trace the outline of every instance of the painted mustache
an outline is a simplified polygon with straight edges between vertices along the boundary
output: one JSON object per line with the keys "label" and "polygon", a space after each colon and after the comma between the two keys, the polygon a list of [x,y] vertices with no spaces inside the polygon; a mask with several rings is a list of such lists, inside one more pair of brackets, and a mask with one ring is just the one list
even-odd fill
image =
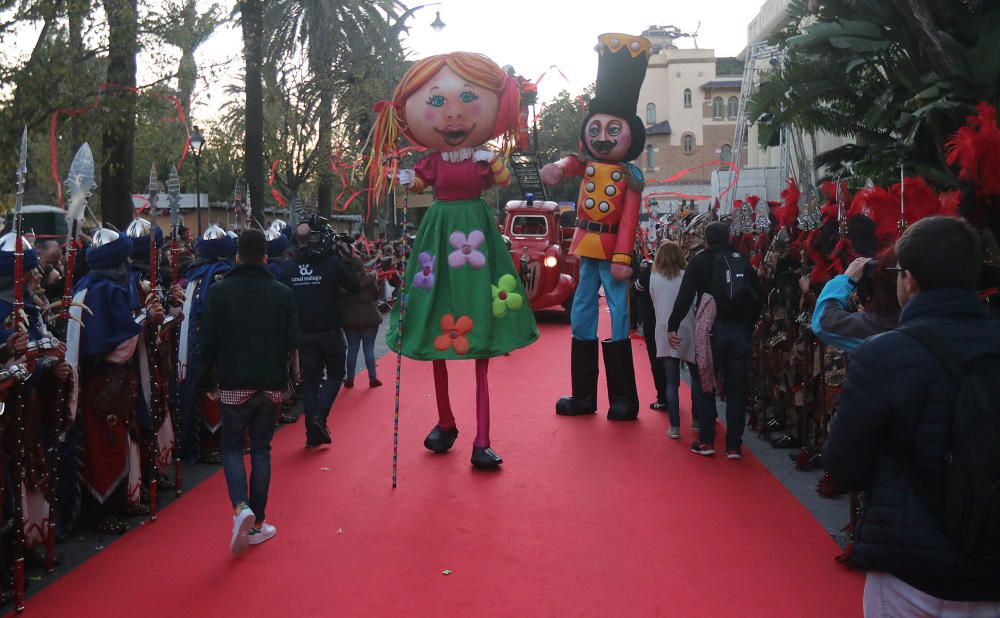
{"label": "painted mustache", "polygon": [[592,140],[590,143],[591,148],[595,151],[601,154],[608,154],[618,143],[617,141],[605,140]]}

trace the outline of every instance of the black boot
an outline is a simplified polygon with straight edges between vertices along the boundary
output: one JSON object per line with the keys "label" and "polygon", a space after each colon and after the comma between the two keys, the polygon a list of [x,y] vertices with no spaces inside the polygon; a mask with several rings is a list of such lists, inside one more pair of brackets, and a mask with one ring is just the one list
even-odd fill
{"label": "black boot", "polygon": [[572,395],[558,399],[556,406],[556,414],[573,416],[596,413],[597,408],[598,352],[598,340],[580,340],[573,337],[571,351],[571,373]]}
{"label": "black boot", "polygon": [[425,448],[436,453],[442,453],[447,451],[453,446],[458,434],[457,426],[450,429],[443,429],[436,425],[431,431],[425,439],[424,444]]}
{"label": "black boot", "polygon": [[609,403],[608,419],[618,421],[633,421],[637,419],[639,407],[630,339],[626,339],[617,341],[607,340],[602,341]]}
{"label": "black boot", "polygon": [[502,458],[489,447],[474,447],[471,459],[471,463],[474,467],[482,469],[496,469],[503,462]]}

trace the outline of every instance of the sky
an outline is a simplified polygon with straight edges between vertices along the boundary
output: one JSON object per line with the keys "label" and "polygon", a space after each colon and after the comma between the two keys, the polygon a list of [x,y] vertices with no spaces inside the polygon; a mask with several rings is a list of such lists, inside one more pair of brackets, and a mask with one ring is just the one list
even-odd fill
{"label": "sky", "polygon": [[[502,0],[491,2],[480,0],[445,0],[419,10],[408,20],[409,30],[403,41],[411,59],[456,50],[473,51],[485,54],[501,65],[512,65],[518,73],[532,80],[546,74],[539,86],[540,101],[551,99],[564,89],[576,94],[586,88],[596,78],[597,56],[594,50],[598,35],[605,32],[620,32],[637,35],[650,26],[674,25],[685,32],[698,32],[697,42],[700,48],[716,50],[716,56],[736,56],[746,47],[747,26],[764,4],[764,0],[705,0],[674,2],[650,0]],[[239,27],[231,26],[218,33],[199,50],[198,61],[203,65],[234,59],[224,72],[235,76],[241,71]],[[222,85],[229,79],[217,74],[199,92],[195,114],[211,115],[223,96]],[[430,27],[437,11],[446,26],[439,34]],[[678,47],[693,47],[692,39],[679,39]],[[411,7],[419,3],[407,0],[406,4]]]}
{"label": "sky", "polygon": [[[547,74],[539,84],[540,102],[551,99],[564,89],[576,95],[596,78],[597,54],[593,51],[599,34],[612,31],[638,35],[650,26],[676,26],[682,31],[696,34],[699,48],[715,50],[717,56],[736,56],[746,47],[747,27],[763,5],[764,0],[559,0],[444,0],[421,8],[408,20],[409,30],[403,41],[411,59],[456,50],[484,53],[502,66],[511,64],[519,74],[533,80]],[[242,71],[242,40],[238,24],[229,24],[219,29],[195,54],[201,73],[195,95],[194,122],[214,117],[226,99],[225,86],[236,82]],[[157,54],[143,53],[138,59],[138,84],[152,83],[176,70],[176,62],[163,59],[179,56],[179,50],[168,46],[158,49]],[[37,36],[38,28],[24,28],[15,34],[14,47],[0,51],[4,57],[27,55]],[[202,9],[215,2],[229,8],[232,0],[197,0]],[[437,33],[430,26],[437,11],[446,27]],[[694,47],[692,39],[678,39],[679,47]],[[155,8],[159,0],[140,3],[146,8]],[[404,0],[409,7],[416,6],[419,0]]]}

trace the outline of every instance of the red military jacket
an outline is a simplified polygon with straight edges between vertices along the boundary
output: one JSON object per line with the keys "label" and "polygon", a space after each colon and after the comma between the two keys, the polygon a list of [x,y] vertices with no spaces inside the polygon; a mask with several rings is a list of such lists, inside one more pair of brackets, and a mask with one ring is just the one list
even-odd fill
{"label": "red military jacket", "polygon": [[574,255],[630,265],[638,222],[643,184],[642,174],[636,167],[626,163],[610,163],[594,161],[582,161],[575,156],[565,158],[558,163],[566,175],[583,176],[577,203],[577,224],[570,250]]}

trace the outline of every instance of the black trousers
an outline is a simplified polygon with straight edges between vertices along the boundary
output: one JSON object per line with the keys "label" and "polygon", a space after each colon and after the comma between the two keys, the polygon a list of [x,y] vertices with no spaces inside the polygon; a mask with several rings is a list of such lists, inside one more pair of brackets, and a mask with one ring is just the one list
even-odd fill
{"label": "black trousers", "polygon": [[656,401],[663,404],[667,403],[666,394],[666,370],[663,358],[657,358],[657,351],[655,337],[655,321],[644,320],[642,324],[643,328],[643,332],[657,396]]}
{"label": "black trousers", "polygon": [[[302,399],[307,422],[315,422],[325,424],[332,406],[340,390],[346,371],[346,341],[342,329],[319,333],[301,334],[299,340],[299,359],[302,375]],[[326,382],[322,382],[324,369],[327,376]]]}

